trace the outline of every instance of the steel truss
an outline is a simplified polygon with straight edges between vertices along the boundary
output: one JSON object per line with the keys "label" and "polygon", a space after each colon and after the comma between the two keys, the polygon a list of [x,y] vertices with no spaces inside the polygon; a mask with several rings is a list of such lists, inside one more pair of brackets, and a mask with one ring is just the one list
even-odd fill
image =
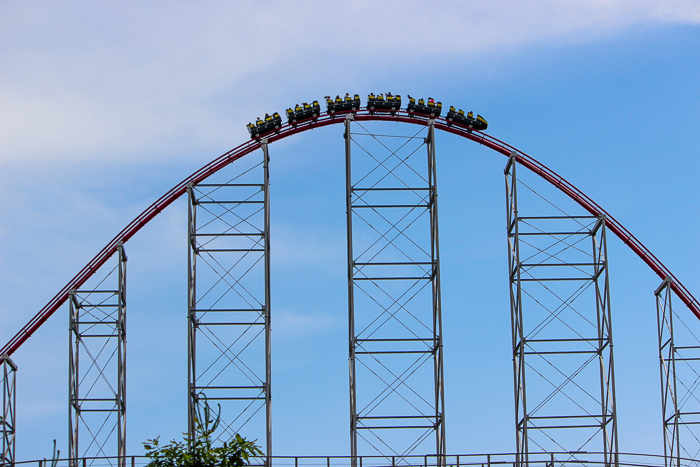
{"label": "steel truss", "polygon": [[[657,312],[659,347],[665,461],[667,467],[680,467],[682,458],[689,457],[695,459],[700,453],[700,401],[695,393],[700,385],[700,339],[672,308],[671,298],[673,294],[671,278],[666,278],[655,292]],[[679,342],[686,345],[679,346],[675,343]]]}
{"label": "steel truss", "polygon": [[[70,290],[69,295],[69,436],[68,449],[71,465],[77,467],[79,458],[106,456],[112,454],[106,445],[116,438],[116,452],[119,466],[124,467],[126,460],[126,256],[122,243],[117,246],[118,263],[93,290]],[[117,289],[105,289],[103,283],[116,278]]]}
{"label": "steel truss", "polygon": [[13,466],[15,462],[15,425],[16,391],[16,377],[17,367],[8,355],[1,355],[0,359],[2,370],[2,415],[0,419],[0,425],[2,425],[2,451],[0,451],[0,466]]}
{"label": "steel truss", "polygon": [[263,160],[226,183],[189,185],[187,189],[189,202],[188,231],[188,431],[191,443],[197,431],[197,420],[206,402],[215,415],[220,407],[220,425],[214,435],[215,441],[228,441],[244,428],[246,437],[265,441],[265,456],[272,454],[271,415],[270,318],[270,258],[269,159],[267,141],[262,142]]}
{"label": "steel truss", "polygon": [[[420,450],[425,454],[435,454],[440,464],[445,453],[444,401],[437,193],[434,124],[433,119],[415,135],[399,138],[373,134],[356,122],[363,132],[351,133],[352,118],[351,114],[345,120],[349,325],[351,457],[359,456],[358,438],[377,453],[402,464],[405,457]],[[420,157],[423,145],[427,150],[427,158]],[[436,442],[431,446],[428,441],[432,436]],[[358,151],[351,159],[352,147]]]}
{"label": "steel truss", "polygon": [[516,161],[513,153],[505,169],[510,290],[517,450],[519,465],[527,465],[529,451],[570,451],[570,461],[580,460],[577,452],[602,450],[604,465],[618,465],[618,450],[611,317],[606,238],[606,220],[604,216],[581,216],[521,217],[518,211]]}

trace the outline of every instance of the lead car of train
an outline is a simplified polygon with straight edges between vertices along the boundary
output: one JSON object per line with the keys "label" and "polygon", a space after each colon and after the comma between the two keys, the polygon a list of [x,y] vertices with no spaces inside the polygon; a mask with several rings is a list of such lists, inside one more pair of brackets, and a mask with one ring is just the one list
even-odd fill
{"label": "lead car of train", "polygon": [[[333,118],[338,115],[343,115],[361,110],[361,101],[359,95],[346,93],[344,97],[337,95],[334,99],[326,95],[326,113]],[[454,106],[450,106],[446,116],[448,126],[454,125],[465,128],[469,131],[474,130],[485,130],[489,125],[480,114],[475,118],[472,111],[466,113],[461,109],[457,110]],[[401,96],[381,93],[377,95],[373,93],[368,95],[366,109],[373,115],[377,113],[388,113],[395,115],[401,108],[402,101]],[[431,96],[426,100],[422,98],[416,99],[408,95],[408,102],[405,109],[411,117],[426,117],[431,118],[440,117],[442,110],[442,102],[436,102]],[[321,114],[320,102],[314,100],[311,104],[306,103],[298,104],[286,110],[287,119],[289,124],[295,127],[300,123],[317,120]],[[271,115],[266,113],[263,119],[257,118],[256,122],[247,125],[251,138],[256,139],[278,131],[283,124],[281,115],[276,112]]]}

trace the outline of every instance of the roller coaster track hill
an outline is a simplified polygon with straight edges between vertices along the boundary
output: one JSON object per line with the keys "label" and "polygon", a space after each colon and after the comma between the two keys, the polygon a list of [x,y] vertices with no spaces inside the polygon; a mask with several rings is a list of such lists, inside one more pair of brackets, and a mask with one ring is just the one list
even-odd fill
{"label": "roller coaster track hill", "polygon": [[434,122],[434,128],[457,135],[485,146],[507,157],[513,157],[515,161],[541,177],[572,199],[593,216],[604,216],[608,228],[663,280],[668,280],[673,291],[695,316],[700,320],[700,303],[660,260],[628,230],[588,196],[539,161],[508,144],[483,132],[453,124],[445,118],[424,116],[401,110],[390,112],[378,112],[365,108],[360,108],[345,115],[323,114],[305,121],[281,125],[276,131],[261,138],[249,140],[215,159],[183,180],[148,207],[121,231],[84,267],[0,350],[0,355],[12,355],[68,299],[69,291],[79,289],[117,250],[120,243],[126,242],[144,226],[186,192],[188,184],[196,185],[234,161],[260,148],[265,142],[270,143],[315,128],[344,123],[347,117],[359,121],[380,121],[399,122],[425,126],[431,118]]}

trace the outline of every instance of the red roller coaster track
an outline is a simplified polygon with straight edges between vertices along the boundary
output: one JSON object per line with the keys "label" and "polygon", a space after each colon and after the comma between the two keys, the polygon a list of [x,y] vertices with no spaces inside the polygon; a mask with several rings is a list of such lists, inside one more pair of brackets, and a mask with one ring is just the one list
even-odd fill
{"label": "red roller coaster track", "polygon": [[[198,170],[175,186],[147,208],[120,232],[66,285],[0,350],[0,355],[11,355],[67,300],[69,291],[79,288],[115,253],[120,242],[126,242],[153,218],[186,192],[187,184],[198,184],[232,162],[261,147],[260,141],[251,140],[231,150]],[[471,132],[464,128],[455,126],[448,126],[448,121],[443,118],[435,118],[435,128],[472,140],[506,156],[514,154],[516,161],[553,185],[574,200],[593,216],[606,216],[607,227],[631,249],[662,279],[670,279],[671,288],[696,317],[700,320],[700,304],[675,276],[636,237],[585,194],[546,166],[526,154],[503,142],[484,133],[476,131]],[[316,120],[300,123],[295,127],[291,125],[283,125],[278,132],[267,137],[269,143],[311,129],[344,122],[343,116],[332,117],[325,114]],[[366,110],[360,110],[353,115],[356,121],[389,121],[425,125],[427,121],[425,118],[416,118],[403,111],[396,112],[396,115],[384,114],[371,114]]]}

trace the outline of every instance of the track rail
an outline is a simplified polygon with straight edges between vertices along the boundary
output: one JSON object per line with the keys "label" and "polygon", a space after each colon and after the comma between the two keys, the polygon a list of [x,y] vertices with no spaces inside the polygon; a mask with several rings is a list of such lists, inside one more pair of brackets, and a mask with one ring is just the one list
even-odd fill
{"label": "track rail", "polygon": [[[199,183],[234,161],[260,148],[260,141],[250,140],[229,151],[201,168],[179,183],[147,208],[121,231],[18,332],[0,351],[0,355],[12,355],[67,299],[70,291],[79,288],[115,253],[120,242],[126,242],[151,220],[186,192],[186,185]],[[472,140],[506,156],[514,155],[517,162],[549,182],[576,202],[592,215],[598,216],[605,215],[607,227],[643,260],[662,280],[669,279],[672,290],[699,320],[700,318],[700,304],[687,289],[658,258],[629,231],[589,197],[559,175],[535,159],[504,142],[479,131],[471,131],[455,125],[450,126],[445,118],[435,118],[435,128]],[[316,120],[299,123],[295,126],[288,124],[282,126],[278,132],[267,137],[268,142],[273,142],[301,132],[330,125],[343,123],[345,119],[343,115],[335,116],[323,115]],[[427,118],[410,116],[406,111],[399,111],[394,115],[383,113],[372,114],[366,110],[360,110],[354,114],[355,121],[388,121],[424,125],[428,122]]]}

